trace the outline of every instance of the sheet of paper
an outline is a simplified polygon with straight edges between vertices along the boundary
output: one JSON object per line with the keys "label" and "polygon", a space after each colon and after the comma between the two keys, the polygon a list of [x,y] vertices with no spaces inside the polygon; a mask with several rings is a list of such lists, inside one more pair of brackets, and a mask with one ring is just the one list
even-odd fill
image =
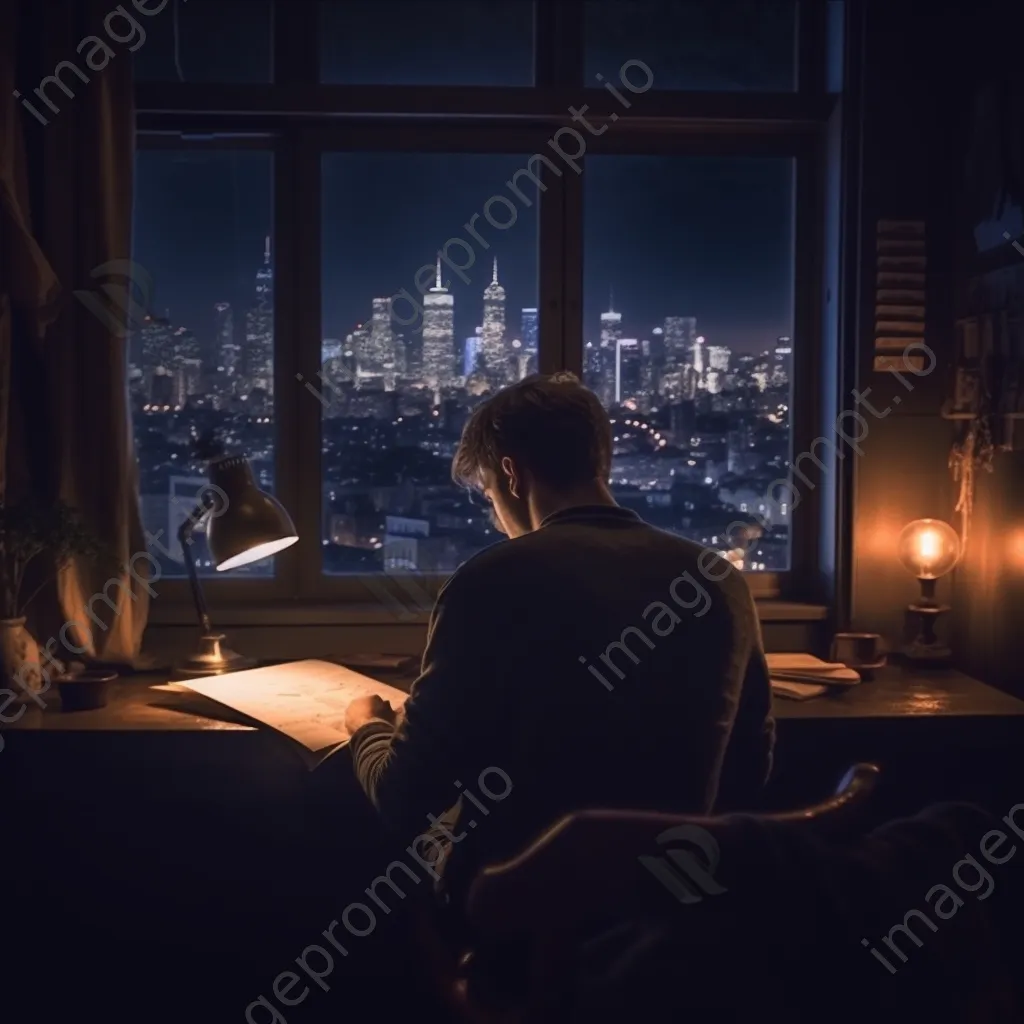
{"label": "sheet of paper", "polygon": [[350,739],[344,724],[345,712],[350,702],[359,697],[371,695],[379,696],[397,708],[404,704],[407,693],[340,665],[317,660],[307,660],[197,679],[180,680],[177,684],[234,709],[288,736],[317,757],[312,767]]}
{"label": "sheet of paper", "polygon": [[861,679],[859,673],[841,663],[826,662],[809,654],[801,653],[774,653],[766,655],[767,664],[773,680],[798,682],[819,683],[834,686],[851,686],[860,683]]}
{"label": "sheet of paper", "polygon": [[770,670],[791,671],[818,671],[840,669],[847,667],[841,663],[826,662],[808,653],[794,652],[786,652],[782,653],[766,653],[766,660]]}
{"label": "sheet of paper", "polygon": [[802,683],[772,679],[771,684],[773,693],[786,698],[797,700],[807,700],[822,695],[827,691],[827,687],[822,685]]}

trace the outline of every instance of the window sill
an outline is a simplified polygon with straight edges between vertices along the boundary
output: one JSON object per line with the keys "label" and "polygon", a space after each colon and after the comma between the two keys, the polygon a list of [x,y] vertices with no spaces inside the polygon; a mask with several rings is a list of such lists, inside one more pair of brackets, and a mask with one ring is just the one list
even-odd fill
{"label": "window sill", "polygon": [[[381,605],[343,603],[316,605],[269,603],[261,606],[211,608],[211,616],[216,628],[224,630],[241,627],[352,626],[405,626],[427,624],[429,613],[410,610],[400,615]],[[761,622],[809,622],[826,620],[828,609],[821,605],[767,599],[755,601]],[[195,613],[190,605],[153,602],[149,622],[150,627],[197,625]]]}

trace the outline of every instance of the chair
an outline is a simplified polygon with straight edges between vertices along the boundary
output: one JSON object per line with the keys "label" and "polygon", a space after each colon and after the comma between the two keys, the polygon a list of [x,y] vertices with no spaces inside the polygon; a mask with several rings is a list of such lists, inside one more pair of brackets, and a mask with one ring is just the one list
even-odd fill
{"label": "chair", "polygon": [[[463,953],[444,979],[448,1000],[462,1020],[474,1024],[539,1024],[562,1019],[559,1009],[567,966],[578,935],[598,917],[604,921],[627,920],[659,900],[662,907],[671,905],[639,860],[639,852],[656,848],[656,838],[669,828],[694,825],[712,835],[722,850],[728,850],[732,817],[705,818],[641,811],[587,810],[565,816],[516,857],[484,868],[470,887],[467,904],[468,919],[481,945]],[[876,765],[863,763],[846,770],[833,795],[820,803],[797,810],[753,816],[758,820],[793,827],[834,841],[855,837],[866,824],[865,810],[880,778]],[[523,941],[528,954],[519,977],[519,997],[496,996],[491,985],[493,956],[487,952],[511,941]]]}

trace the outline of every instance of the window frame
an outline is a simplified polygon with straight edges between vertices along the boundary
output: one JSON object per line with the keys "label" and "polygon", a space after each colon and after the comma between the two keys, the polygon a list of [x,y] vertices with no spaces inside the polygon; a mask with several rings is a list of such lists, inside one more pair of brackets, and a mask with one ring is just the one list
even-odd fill
{"label": "window frame", "polygon": [[[340,151],[490,153],[539,153],[558,126],[573,124],[567,110],[587,102],[595,110],[606,109],[607,91],[583,86],[583,0],[546,0],[535,5],[535,86],[529,87],[348,86],[318,84],[317,4],[307,0],[286,5],[274,4],[274,83],[235,85],[139,82],[135,87],[138,148],[262,148],[274,152],[276,494],[294,516],[301,541],[277,556],[273,579],[203,579],[203,587],[220,620],[228,624],[230,610],[272,605],[300,607],[317,620],[330,604],[345,622],[415,621],[422,618],[447,575],[414,575],[415,595],[401,577],[331,576],[322,573],[320,406],[296,386],[296,374],[321,367],[321,171],[323,154]],[[612,133],[588,139],[588,155],[784,156],[794,158],[794,370],[791,429],[793,457],[813,439],[828,382],[823,379],[822,263],[825,250],[824,184],[827,167],[826,129],[839,100],[826,92],[826,7],[820,0],[799,0],[797,16],[797,89],[786,93],[653,90],[638,97],[636,116],[621,117]],[[584,156],[581,176],[562,174],[538,197],[539,353],[541,371],[581,370],[582,345],[570,346],[567,339],[582,338]],[[791,514],[791,565],[787,573],[747,573],[754,596],[817,601],[823,503],[820,488],[813,488]],[[186,579],[161,580],[151,619],[178,623],[194,617]]]}

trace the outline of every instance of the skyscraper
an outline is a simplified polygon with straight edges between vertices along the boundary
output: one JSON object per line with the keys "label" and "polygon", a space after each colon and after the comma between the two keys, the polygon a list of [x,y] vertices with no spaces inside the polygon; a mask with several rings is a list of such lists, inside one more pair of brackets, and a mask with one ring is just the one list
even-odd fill
{"label": "skyscraper", "polygon": [[707,346],[707,356],[709,369],[725,373],[729,370],[731,354],[731,350],[725,346]]}
{"label": "skyscraper", "polygon": [[780,337],[776,339],[770,383],[774,386],[785,386],[790,383],[792,371],[792,355],[793,351],[791,337]]}
{"label": "skyscraper", "polygon": [[499,388],[508,383],[511,377],[511,367],[509,355],[505,348],[506,322],[505,310],[506,294],[498,279],[497,258],[494,259],[492,282],[484,289],[483,320],[481,331],[481,353],[488,380],[492,388]]}
{"label": "skyscraper", "polygon": [[534,308],[522,308],[521,313],[521,339],[525,350],[528,355],[536,357],[538,353],[538,310]]}
{"label": "skyscraper", "polygon": [[151,390],[153,375],[161,368],[170,371],[174,364],[175,358],[173,329],[168,319],[164,317],[147,316],[139,331],[140,364],[147,382],[147,391]]}
{"label": "skyscraper", "polygon": [[455,368],[454,329],[454,297],[442,284],[440,256],[437,258],[436,284],[423,297],[422,360],[423,378],[428,387],[437,394],[442,388],[451,385]]}
{"label": "skyscraper", "polygon": [[705,338],[702,336],[698,336],[694,339],[692,353],[692,366],[698,377],[698,379],[702,379],[707,369],[707,355],[705,347]]}
{"label": "skyscraper", "polygon": [[364,344],[364,356],[360,369],[360,376],[383,377],[385,390],[393,390],[395,386],[396,366],[396,342],[391,319],[391,300],[385,296],[372,299],[372,314],[369,332]]}
{"label": "skyscraper", "polygon": [[265,244],[264,262],[256,276],[256,302],[246,315],[246,390],[249,394],[258,389],[262,390],[269,400],[273,395],[274,368],[273,349],[274,323],[273,294],[273,271],[271,261],[271,243],[268,235]]}
{"label": "skyscraper", "polygon": [[227,391],[231,391],[238,383],[238,379],[241,372],[241,348],[235,340],[232,307],[228,302],[215,303],[215,345],[218,375],[222,378],[220,385]]}
{"label": "skyscraper", "polygon": [[608,311],[600,313],[600,344],[597,351],[593,356],[594,364],[590,386],[595,392],[605,407],[609,407],[615,402],[617,346],[621,336],[622,314],[614,310],[612,297],[610,296]]}
{"label": "skyscraper", "polygon": [[640,359],[641,351],[638,339],[632,338],[621,338],[616,341],[615,362],[615,404],[619,406],[624,400],[636,398],[640,388]]}
{"label": "skyscraper", "polygon": [[463,375],[467,377],[476,370],[478,361],[481,339],[479,333],[465,339],[465,344],[463,358]]}
{"label": "skyscraper", "polygon": [[692,365],[692,351],[696,335],[696,317],[676,317],[665,318],[664,327],[664,369],[669,372],[679,370],[686,365]]}

